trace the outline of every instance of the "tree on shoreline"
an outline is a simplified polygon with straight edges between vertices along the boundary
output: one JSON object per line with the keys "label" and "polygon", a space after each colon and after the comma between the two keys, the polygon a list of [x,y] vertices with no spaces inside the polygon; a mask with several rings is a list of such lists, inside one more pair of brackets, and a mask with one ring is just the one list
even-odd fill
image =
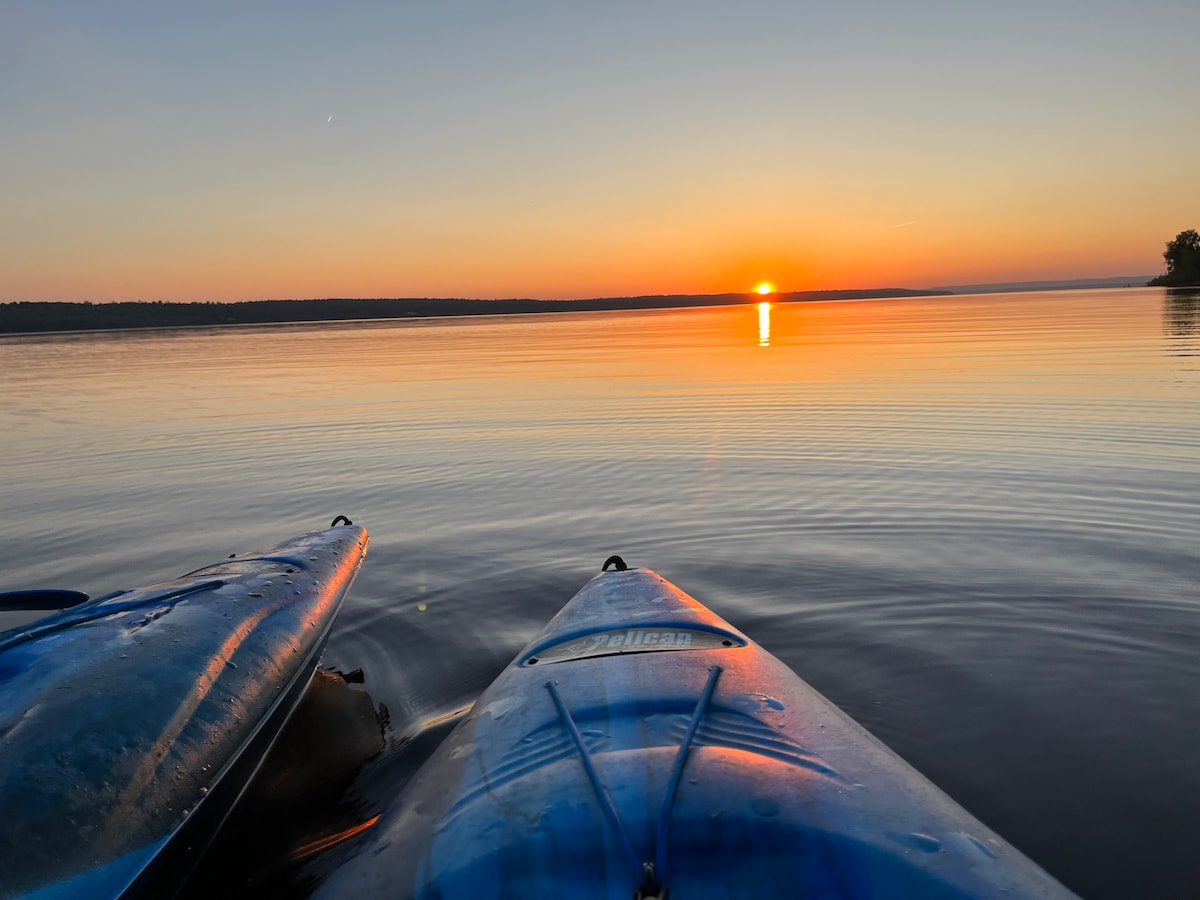
{"label": "tree on shoreline", "polygon": [[1194,229],[1189,229],[1179,233],[1174,240],[1168,242],[1163,255],[1167,265],[1167,274],[1154,278],[1148,283],[1152,286],[1200,286],[1200,234]]}

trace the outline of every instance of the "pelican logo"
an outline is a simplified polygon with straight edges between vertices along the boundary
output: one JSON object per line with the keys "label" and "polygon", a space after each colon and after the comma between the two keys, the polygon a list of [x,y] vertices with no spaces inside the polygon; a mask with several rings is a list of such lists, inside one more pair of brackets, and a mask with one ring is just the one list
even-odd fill
{"label": "pelican logo", "polygon": [[583,641],[575,642],[583,653],[593,653],[597,651],[610,651],[631,650],[637,648],[649,649],[653,647],[681,647],[690,646],[692,642],[692,633],[687,631],[659,631],[630,629],[623,631],[603,633],[591,635]]}

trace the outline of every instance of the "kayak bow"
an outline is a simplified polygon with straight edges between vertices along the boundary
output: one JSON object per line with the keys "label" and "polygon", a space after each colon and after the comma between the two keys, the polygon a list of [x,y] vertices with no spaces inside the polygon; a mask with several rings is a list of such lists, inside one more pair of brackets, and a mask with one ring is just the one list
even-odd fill
{"label": "kayak bow", "polygon": [[0,842],[0,895],[45,898],[173,893],[236,801],[311,679],[334,619],[365,555],[368,538],[364,528],[347,524],[296,538],[266,551],[236,556],[171,581],[90,600],[0,634]]}
{"label": "kayak bow", "polygon": [[359,850],[322,887],[325,896],[410,896],[445,900],[553,896],[578,898],[885,897],[1069,897],[1069,891],[954,802],[740,631],[649,569],[629,569],[617,558],[617,569],[594,577],[510,664],[400,794]]}

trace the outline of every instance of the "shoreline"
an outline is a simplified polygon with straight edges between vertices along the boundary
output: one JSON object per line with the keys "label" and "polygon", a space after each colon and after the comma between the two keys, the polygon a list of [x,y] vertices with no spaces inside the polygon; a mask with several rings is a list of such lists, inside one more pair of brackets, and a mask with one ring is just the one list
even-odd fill
{"label": "shoreline", "polygon": [[982,295],[1034,291],[1091,290],[1146,286],[1138,277],[1044,282],[942,286],[924,289],[892,288],[779,292],[766,295],[742,293],[649,295],[571,300],[432,298],[353,299],[347,298],[231,301],[13,301],[0,303],[0,336],[196,327],[398,320],[474,316],[519,315],[572,312],[672,309],[752,304],[765,299],[778,303]]}
{"label": "shoreline", "polygon": [[[667,295],[570,300],[426,298],[269,300],[226,302],[182,302],[136,301],[104,303],[53,301],[19,301],[0,304],[0,335],[216,326],[307,323],[599,311],[644,310],[732,305],[758,302],[758,295],[733,294]],[[787,292],[769,295],[772,302],[873,299],[952,295],[948,290],[883,289]]]}

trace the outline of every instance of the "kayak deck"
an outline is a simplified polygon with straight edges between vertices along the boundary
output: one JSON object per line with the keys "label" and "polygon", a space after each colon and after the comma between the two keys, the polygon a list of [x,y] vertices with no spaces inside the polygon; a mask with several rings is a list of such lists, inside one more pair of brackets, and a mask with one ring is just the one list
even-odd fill
{"label": "kayak deck", "polygon": [[763,649],[694,599],[647,569],[598,574],[575,596],[495,681],[382,817],[365,846],[325,884],[326,894],[468,898],[525,896],[723,898],[743,896],[890,897],[1071,896],[1062,886],[945,795]]}

